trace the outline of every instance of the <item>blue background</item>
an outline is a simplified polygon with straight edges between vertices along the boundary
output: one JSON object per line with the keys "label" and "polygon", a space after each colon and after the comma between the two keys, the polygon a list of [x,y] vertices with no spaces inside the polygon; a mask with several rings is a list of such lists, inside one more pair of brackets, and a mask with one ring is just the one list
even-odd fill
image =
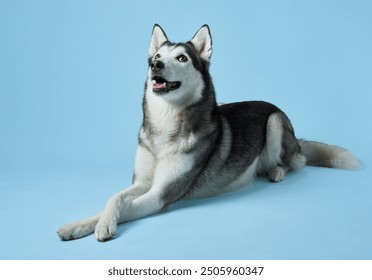
{"label": "blue background", "polygon": [[[372,79],[372,1],[323,1],[231,1],[84,1],[0,0],[0,259],[372,259],[372,186],[370,182],[372,158],[371,107]],[[130,184],[138,130],[142,119],[141,103],[147,68],[147,54],[153,23],[160,23],[172,41],[189,40],[204,22],[210,25],[214,45],[211,69],[219,101],[266,100],[279,106],[289,115],[299,137],[340,145],[348,148],[362,161],[362,168],[357,171],[343,171],[309,167],[289,175],[280,184],[270,184],[264,179],[258,179],[248,188],[218,197],[179,203],[170,212],[149,217],[120,226],[116,240],[99,244],[93,236],[71,242],[61,242],[55,232],[60,225],[92,214],[102,209],[107,198]]]}

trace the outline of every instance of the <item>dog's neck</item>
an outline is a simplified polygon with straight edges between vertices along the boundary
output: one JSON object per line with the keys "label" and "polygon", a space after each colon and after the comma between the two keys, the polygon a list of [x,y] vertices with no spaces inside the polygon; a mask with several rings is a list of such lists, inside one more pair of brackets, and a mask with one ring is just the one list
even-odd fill
{"label": "dog's neck", "polygon": [[151,92],[146,92],[143,101],[143,108],[144,116],[143,127],[146,131],[147,128],[152,130],[152,133],[156,132],[160,134],[174,134],[178,131],[188,132],[190,133],[200,129],[207,124],[213,124],[213,119],[215,115],[217,105],[213,96],[207,100],[199,100],[204,104],[202,105],[197,103],[189,104],[174,104],[167,101],[160,96],[156,96]]}

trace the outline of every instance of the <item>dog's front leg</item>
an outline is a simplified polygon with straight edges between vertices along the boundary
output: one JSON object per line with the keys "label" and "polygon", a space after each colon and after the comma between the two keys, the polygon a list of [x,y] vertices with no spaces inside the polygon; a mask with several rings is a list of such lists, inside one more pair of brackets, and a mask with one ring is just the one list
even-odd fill
{"label": "dog's front leg", "polygon": [[148,188],[141,185],[137,185],[136,183],[129,188],[131,191],[129,192],[125,190],[118,193],[113,196],[108,200],[95,228],[95,234],[98,241],[106,241],[113,238],[116,234],[117,224],[119,224],[129,220],[130,219],[124,219],[123,213],[131,212],[132,205],[137,197],[142,197],[143,193],[147,192]]}
{"label": "dog's front leg", "polygon": [[[96,227],[95,234],[98,241],[106,241],[114,237],[116,232],[117,224],[144,217],[161,211],[165,205],[172,203],[182,197],[182,193],[185,191],[184,184],[186,176],[184,175],[191,169],[192,165],[190,161],[190,157],[185,155],[181,157],[174,156],[158,163],[156,167],[153,183],[150,189],[142,195],[135,197],[129,197],[123,192],[116,195],[109,199]],[[169,193],[169,190],[177,186],[177,190],[170,191],[175,194],[174,198],[170,198],[170,201],[165,201],[165,194]]]}
{"label": "dog's front leg", "polygon": [[[83,237],[90,234],[94,232],[96,226],[102,216],[102,212],[88,218],[70,223],[64,225],[57,230],[58,234],[62,240],[71,240]],[[137,197],[148,191],[149,187],[144,187],[147,185],[142,184],[138,184],[134,184],[116,195],[115,196],[119,197],[126,198],[126,200],[132,200]]]}
{"label": "dog's front leg", "polygon": [[98,241],[106,241],[111,239],[116,235],[117,224],[143,217],[158,212],[162,209],[163,205],[160,198],[158,193],[150,190],[150,191],[139,197],[130,202],[125,199],[119,194],[111,198],[108,202],[103,213],[98,222],[96,226],[95,233],[96,237]]}

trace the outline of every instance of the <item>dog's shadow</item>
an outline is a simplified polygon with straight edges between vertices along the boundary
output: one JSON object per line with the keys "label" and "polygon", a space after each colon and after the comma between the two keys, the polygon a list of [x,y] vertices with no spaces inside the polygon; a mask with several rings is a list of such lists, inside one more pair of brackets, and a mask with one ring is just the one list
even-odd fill
{"label": "dog's shadow", "polygon": [[262,178],[258,178],[250,185],[237,190],[232,192],[224,193],[220,195],[203,198],[187,200],[182,201],[177,203],[171,207],[170,211],[175,211],[191,207],[203,207],[207,205],[214,205],[223,204],[239,200],[244,199],[255,194],[256,193],[261,192],[270,187],[272,187],[272,184],[268,183],[266,179]]}
{"label": "dog's shadow", "polygon": [[175,211],[190,207],[203,207],[207,205],[214,204],[223,204],[240,200],[245,200],[248,198],[254,199],[254,196],[259,193],[268,191],[271,188],[280,188],[282,187],[288,189],[295,186],[298,186],[298,182],[303,180],[307,173],[303,169],[294,173],[288,173],[283,181],[276,183],[269,182],[267,178],[263,177],[259,177],[255,178],[253,182],[249,185],[241,188],[235,191],[224,193],[220,195],[197,199],[187,200],[179,202],[172,206],[170,210]]}

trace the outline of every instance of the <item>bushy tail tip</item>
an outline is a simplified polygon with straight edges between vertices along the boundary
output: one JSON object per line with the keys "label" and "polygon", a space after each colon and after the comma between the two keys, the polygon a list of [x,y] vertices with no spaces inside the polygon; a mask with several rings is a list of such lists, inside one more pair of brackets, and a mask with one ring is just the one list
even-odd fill
{"label": "bushy tail tip", "polygon": [[312,141],[308,141],[300,139],[299,142],[302,152],[306,157],[306,165],[315,166],[334,168],[343,169],[354,170],[360,168],[360,163],[353,154],[344,148],[332,145],[325,144],[320,142]]}

